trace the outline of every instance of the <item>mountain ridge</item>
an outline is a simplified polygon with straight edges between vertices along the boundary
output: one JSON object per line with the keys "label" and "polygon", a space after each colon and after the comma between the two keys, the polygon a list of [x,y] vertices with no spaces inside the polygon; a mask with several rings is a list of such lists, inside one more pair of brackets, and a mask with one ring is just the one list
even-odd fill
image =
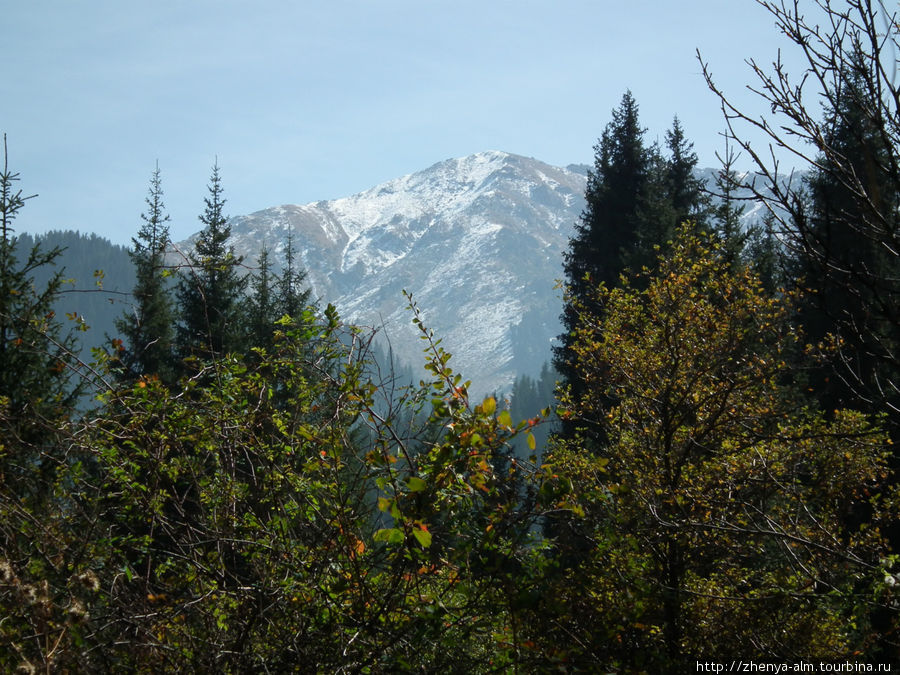
{"label": "mountain ridge", "polygon": [[[537,376],[543,364],[551,357],[551,343],[561,331],[562,298],[555,282],[563,277],[562,258],[582,212],[589,165],[559,167],[516,154],[492,150],[438,162],[425,169],[390,180],[351,196],[305,204],[285,204],[230,218],[231,244],[251,268],[265,245],[276,266],[283,264],[285,242],[289,234],[314,296],[335,305],[345,320],[377,329],[399,360],[416,367],[423,363],[422,346],[402,291],[410,291],[426,323],[453,356],[453,368],[471,381],[476,394],[507,391],[517,375]],[[698,177],[710,184],[716,170],[698,170]],[[746,220],[757,219],[756,206],[746,213]],[[178,246],[185,251],[196,235]]]}
{"label": "mountain ridge", "polygon": [[[518,373],[536,375],[550,355],[550,342],[559,332],[560,299],[553,282],[562,275],[561,258],[584,202],[585,175],[512,153],[488,151],[439,162],[424,170],[393,179],[352,196],[300,205],[287,204],[228,219],[232,232],[230,243],[251,267],[264,245],[278,265],[283,263],[284,243],[289,232],[315,297],[335,305],[346,320],[378,329],[400,359],[415,366],[422,363],[422,344],[413,328],[403,291],[411,292],[426,322],[453,355],[454,368],[473,381],[473,390],[480,393],[507,390]],[[178,245],[187,251],[193,239]]]}

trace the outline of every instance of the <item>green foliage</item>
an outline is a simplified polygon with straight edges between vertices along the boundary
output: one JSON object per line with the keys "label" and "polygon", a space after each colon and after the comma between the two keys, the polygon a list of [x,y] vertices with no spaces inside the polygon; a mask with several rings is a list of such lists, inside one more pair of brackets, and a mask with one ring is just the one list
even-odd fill
{"label": "green foliage", "polygon": [[151,178],[149,194],[146,200],[149,212],[140,216],[143,221],[136,238],[132,238],[133,248],[129,253],[136,275],[136,282],[133,292],[135,305],[116,321],[116,328],[128,344],[117,350],[117,356],[125,366],[126,377],[132,380],[141,375],[156,375],[168,382],[174,378],[173,349],[174,332],[173,327],[175,316],[169,283],[169,272],[165,258],[170,242],[167,223],[170,217],[164,212],[160,172],[158,165]]}
{"label": "green foliage", "polygon": [[[855,628],[866,624],[870,593],[883,586],[878,560],[885,544],[876,525],[896,518],[892,499],[872,497],[888,477],[888,439],[858,413],[840,410],[829,423],[817,412],[805,409],[782,383],[797,335],[790,327],[791,297],[768,297],[758,277],[745,268],[735,272],[725,250],[686,226],[656,272],[636,287],[627,279],[616,289],[596,286],[591,305],[605,308],[601,317],[574,300],[579,319],[573,348],[588,393],[563,397],[561,414],[578,427],[602,423],[605,447],[594,457],[584,455],[577,437],[556,447],[550,460],[558,474],[568,475],[574,492],[577,536],[562,544],[583,546],[578,571],[588,579],[585,593],[569,598],[578,624],[566,624],[593,653],[629,667],[672,669],[694,658],[843,658],[867,646]],[[861,507],[869,510],[871,523],[849,527],[846,515]]]}
{"label": "green foliage", "polygon": [[259,256],[256,269],[250,277],[251,292],[247,302],[246,328],[249,345],[269,349],[273,344],[276,322],[281,316],[299,317],[311,306],[311,289],[304,288],[305,272],[296,266],[296,253],[293,242],[293,236],[289,232],[285,245],[285,264],[278,276],[273,272],[268,249],[264,247]]}
{"label": "green foliage", "polygon": [[[271,347],[246,360],[231,356],[203,362],[197,374],[168,385],[155,376],[143,376],[103,393],[100,410],[71,433],[65,444],[80,463],[64,466],[57,485],[69,487],[65,503],[48,510],[47,532],[31,531],[40,550],[53,550],[56,568],[30,566],[24,558],[1,560],[0,598],[9,614],[0,637],[8,648],[8,669],[26,663],[52,669],[229,672],[293,669],[311,664],[323,671],[397,672],[421,666],[437,671],[488,672],[533,659],[521,636],[526,599],[537,593],[537,578],[519,583],[538,549],[532,535],[539,473],[522,461],[497,472],[494,464],[528,423],[516,424],[492,397],[472,406],[445,353],[424,328],[433,381],[385,396],[387,388],[371,379],[370,336],[344,326],[330,306],[320,318],[311,311],[278,320]],[[508,480],[527,487],[522,494],[503,489]],[[35,604],[15,604],[35,588]],[[426,408],[428,416],[422,426],[409,426]]]}
{"label": "green foliage", "polygon": [[227,243],[230,236],[230,229],[223,211],[225,203],[218,165],[214,165],[203,214],[198,217],[204,226],[195,243],[195,250],[189,253],[187,268],[181,273],[177,291],[180,318],[177,333],[177,343],[184,357],[191,356],[206,358],[240,350],[242,333],[241,301],[247,279],[239,271],[242,260]]}
{"label": "green foliage", "polygon": [[[51,429],[67,414],[78,393],[70,382],[75,340],[71,333],[66,334],[53,309],[63,283],[63,270],[54,270],[43,289],[34,280],[35,274],[44,268],[53,268],[61,252],[57,247],[45,252],[37,243],[24,258],[20,258],[17,238],[13,233],[13,221],[27,199],[14,185],[19,178],[8,167],[4,134],[4,166],[0,178],[0,365],[0,424],[11,445],[14,439],[26,445],[37,442],[47,429]],[[20,459],[19,471],[27,471],[28,460]],[[13,479],[10,471],[5,479]]]}
{"label": "green foliage", "polygon": [[[789,72],[780,56],[767,68],[752,64],[755,82],[747,87],[759,97],[762,112],[736,104],[714,83],[709,69],[703,64],[707,85],[720,99],[727,129],[726,136],[754,165],[741,182],[770,209],[778,238],[796,259],[791,277],[800,276],[800,285],[811,291],[801,303],[801,318],[814,343],[833,333],[843,341],[831,372],[821,371],[810,379],[818,405],[830,409],[847,405],[868,412],[883,412],[895,442],[900,428],[900,370],[897,357],[900,340],[900,301],[898,197],[900,190],[900,90],[894,66],[900,43],[900,26],[892,3],[850,0],[844,2],[788,3],[761,2],[786,42],[779,50],[792,51],[798,70]],[[808,180],[787,180],[778,155],[759,151],[759,146],[783,148],[797,169],[809,168]],[[747,129],[762,131],[765,142],[760,145],[758,136]]]}
{"label": "green foliage", "polygon": [[285,264],[275,284],[278,291],[278,308],[280,315],[299,316],[313,301],[311,290],[305,286],[306,274],[304,270],[297,265],[296,254],[292,232],[289,232],[285,242]]}
{"label": "green foliage", "polygon": [[[585,196],[587,205],[564,257],[565,279],[570,296],[585,304],[593,303],[590,288],[599,282],[613,288],[626,270],[638,271],[655,264],[657,247],[671,240],[678,225],[687,217],[702,224],[706,217],[707,203],[700,181],[693,176],[697,158],[685,136],[677,116],[665,138],[670,157],[664,157],[656,145],[646,147],[644,140],[645,130],[640,126],[637,102],[627,91],[595,148],[594,168],[589,172]],[[579,392],[583,389],[574,355],[571,351],[578,314],[569,301],[564,306],[562,320],[565,331],[554,349],[554,365],[564,380]],[[591,309],[600,317],[603,308],[591,305]],[[568,424],[564,420],[562,433],[571,433]]]}
{"label": "green foliage", "polygon": [[279,312],[276,302],[274,283],[268,249],[264,246],[257,261],[257,268],[250,279],[251,293],[248,299],[247,320],[248,341],[250,345],[260,348],[271,348],[273,344],[276,321],[282,316]]}

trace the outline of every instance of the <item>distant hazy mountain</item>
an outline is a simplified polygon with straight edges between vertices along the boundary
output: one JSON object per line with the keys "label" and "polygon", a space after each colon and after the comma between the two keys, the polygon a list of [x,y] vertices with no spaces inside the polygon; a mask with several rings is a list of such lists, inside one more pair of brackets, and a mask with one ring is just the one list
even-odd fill
{"label": "distant hazy mountain", "polygon": [[58,247],[63,251],[54,265],[42,266],[33,272],[33,281],[36,288],[41,292],[53,274],[62,269],[64,279],[58,299],[54,304],[56,317],[67,331],[76,327],[73,317],[79,316],[90,329],[85,332],[76,331],[80,347],[79,357],[86,363],[92,361],[91,348],[105,345],[108,337],[116,336],[115,321],[132,308],[131,291],[135,283],[135,273],[126,249],[111,243],[106,239],[94,234],[83,234],[73,231],[51,231],[38,236],[25,233],[18,236],[16,256],[20,263],[25,260],[34,245],[39,243],[43,252]]}

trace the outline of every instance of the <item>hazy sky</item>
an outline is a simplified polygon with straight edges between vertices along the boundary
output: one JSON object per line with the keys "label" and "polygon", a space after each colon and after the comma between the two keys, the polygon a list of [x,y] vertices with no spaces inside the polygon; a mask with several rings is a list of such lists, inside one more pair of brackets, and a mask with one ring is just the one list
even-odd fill
{"label": "hazy sky", "polygon": [[694,51],[699,48],[720,84],[740,99],[751,77],[745,58],[771,63],[783,42],[765,11],[752,0],[503,0],[315,0],[177,0],[133,1],[9,0],[2,9],[3,74],[0,78],[0,131],[8,135],[10,166],[21,174],[24,193],[40,193],[21,213],[16,229],[31,232],[68,228],[98,233],[125,245],[138,228],[151,173],[158,160],[174,240],[196,231],[211,167],[218,156],[229,215],[239,215],[276,205],[342,197],[446,159],[484,150],[504,150],[560,165],[592,162],[594,144],[626,88],[633,90],[649,140],[661,139],[677,113],[704,166],[715,166],[724,126],[716,98],[705,87]]}

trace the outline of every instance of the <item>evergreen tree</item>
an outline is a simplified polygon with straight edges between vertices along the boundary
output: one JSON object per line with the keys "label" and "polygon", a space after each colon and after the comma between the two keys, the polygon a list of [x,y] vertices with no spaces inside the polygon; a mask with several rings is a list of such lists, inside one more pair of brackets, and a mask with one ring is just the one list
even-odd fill
{"label": "evergreen tree", "polygon": [[[656,264],[658,246],[670,241],[682,220],[692,219],[702,226],[706,221],[707,201],[701,181],[693,175],[698,161],[677,117],[665,138],[669,157],[665,157],[656,144],[646,148],[644,141],[645,128],[640,127],[637,104],[630,92],[626,92],[595,149],[595,164],[588,174],[586,205],[564,258],[564,267],[568,295],[561,320],[565,329],[554,352],[554,366],[576,396],[585,393],[585,386],[580,377],[570,349],[576,322],[572,302],[591,303],[589,289],[600,282],[611,288],[617,285],[621,274],[629,269],[636,272]],[[598,316],[602,316],[601,308],[593,305],[590,309]]]}
{"label": "evergreen tree", "polygon": [[714,230],[722,243],[725,255],[734,270],[739,269],[742,261],[749,234],[741,227],[741,217],[744,211],[744,207],[736,198],[735,192],[739,184],[739,177],[734,168],[736,157],[729,147],[726,147],[725,156],[720,158],[722,165],[715,178],[715,187],[720,201],[713,211]]}
{"label": "evergreen tree", "polygon": [[[897,215],[900,198],[896,183],[883,168],[889,165],[887,157],[891,150],[866,113],[873,108],[867,85],[866,64],[860,56],[843,77],[834,108],[826,113],[824,144],[829,148],[807,180],[807,207],[795,213],[797,231],[803,234],[795,271],[807,293],[800,317],[813,344],[832,332],[843,340],[843,363],[848,367],[836,377],[823,371],[812,384],[824,409],[851,406],[869,409],[886,394],[896,405],[899,397],[880,383],[900,380],[895,354],[900,342],[897,317],[900,298],[897,251],[889,249],[875,232],[884,227],[897,233],[900,220]],[[865,194],[842,179],[839,172],[848,170],[860,178]],[[838,156],[845,165],[836,167]]]}
{"label": "evergreen tree", "polygon": [[683,222],[692,221],[705,228],[709,203],[702,180],[695,175],[698,159],[692,145],[686,138],[680,121],[676,115],[671,129],[666,132],[665,155],[656,143],[647,150],[649,172],[645,193],[640,203],[636,246],[625,256],[626,266],[633,271],[654,267],[657,259],[656,247],[671,242],[677,229]]}
{"label": "evergreen tree", "polygon": [[136,237],[132,239],[134,249],[128,252],[136,272],[136,282],[133,293],[135,302],[133,309],[116,321],[116,328],[127,339],[127,347],[122,347],[123,352],[120,357],[126,367],[128,376],[155,374],[169,382],[173,376],[173,336],[174,310],[167,279],[165,255],[170,242],[168,225],[169,217],[165,212],[163,203],[160,172],[158,164],[150,180],[149,194],[146,199],[148,211],[141,214],[142,224]]}
{"label": "evergreen tree", "polygon": [[717,155],[722,164],[714,179],[715,195],[719,200],[717,205],[710,210],[712,230],[719,240],[724,258],[735,272],[749,265],[759,277],[767,293],[774,294],[784,279],[782,272],[782,250],[776,237],[773,213],[766,213],[761,224],[744,225],[741,221],[745,211],[743,201],[736,192],[741,185],[741,177],[734,167],[737,158],[727,143],[724,156]]}
{"label": "evergreen tree", "polygon": [[648,171],[645,189],[638,206],[636,225],[636,242],[630,250],[623,252],[623,270],[639,271],[645,267],[654,267],[656,259],[656,246],[671,240],[678,220],[677,212],[670,196],[673,187],[670,181],[670,165],[658,144],[654,143],[647,149]]}
{"label": "evergreen tree", "polygon": [[[754,226],[747,233],[746,242],[746,256],[753,271],[759,276],[764,288],[770,295],[775,294],[780,287],[785,285],[785,278],[783,261],[784,253],[775,234],[774,216],[768,212],[764,217],[761,225]],[[727,240],[723,245],[728,248]]]}
{"label": "evergreen tree", "polygon": [[[314,314],[307,312],[311,290],[301,287],[306,273],[296,268],[292,234],[289,233],[285,245],[285,265],[278,276],[273,273],[268,249],[264,246],[258,260],[258,267],[251,280],[251,293],[247,303],[247,328],[248,346],[263,348],[270,353],[277,348],[276,329],[282,334],[303,321],[309,321]],[[273,379],[271,384],[275,402],[279,405],[290,405],[285,396],[285,384]],[[311,358],[316,348],[316,338],[310,334],[303,346],[304,353]],[[321,376],[311,369],[304,373],[311,381]],[[291,322],[282,324],[279,320],[286,316],[291,318]]]}
{"label": "evergreen tree", "polygon": [[625,258],[636,246],[640,208],[643,203],[650,170],[648,154],[644,142],[645,129],[640,126],[637,103],[630,92],[626,92],[618,108],[612,112],[612,121],[607,125],[595,150],[595,162],[593,170],[589,171],[586,193],[586,208],[576,229],[576,235],[565,258],[565,269],[568,279],[574,283],[586,273],[590,274],[595,283],[617,284]]}
{"label": "evergreen tree", "polygon": [[664,241],[668,241],[672,239],[678,226],[686,221],[692,221],[702,226],[706,224],[708,205],[709,200],[704,190],[703,181],[695,175],[699,158],[693,150],[693,144],[686,139],[683,128],[677,115],[673,121],[672,127],[666,134],[666,146],[670,154],[665,166],[667,191],[666,195],[674,212],[675,219],[671,230]]}
{"label": "evergreen tree", "polygon": [[28,199],[14,185],[19,179],[19,174],[9,171],[4,134],[4,164],[0,179],[0,424],[6,433],[0,435],[0,448],[5,443],[12,445],[14,439],[29,444],[39,438],[61,418],[68,414],[81,390],[69,380],[77,344],[71,332],[65,333],[52,308],[53,303],[58,299],[63,281],[63,270],[56,270],[40,290],[34,279],[36,272],[54,266],[62,252],[57,246],[45,252],[37,243],[21,261],[17,253],[17,238],[13,233],[13,221]]}
{"label": "evergreen tree", "polygon": [[188,268],[181,276],[177,292],[180,314],[180,323],[178,327],[178,346],[184,356],[215,357],[240,348],[241,326],[241,301],[246,282],[239,270],[243,258],[235,255],[232,247],[227,244],[231,231],[223,212],[224,200],[218,164],[213,167],[204,213],[199,218],[204,226],[195,245],[195,250],[188,255]]}
{"label": "evergreen tree", "polygon": [[[600,282],[613,287],[637,249],[641,210],[644,205],[650,173],[649,158],[643,141],[645,130],[639,124],[637,103],[629,91],[625,93],[618,108],[612,112],[612,121],[607,125],[595,150],[594,168],[589,171],[585,196],[586,205],[564,258],[564,271],[569,291],[574,298],[587,298],[587,289]],[[560,346],[555,348],[554,365],[566,381],[581,392],[570,350],[576,317],[570,303],[566,303],[562,317],[565,332],[560,336]]]}
{"label": "evergreen tree", "polygon": [[306,272],[296,265],[296,253],[293,242],[293,232],[288,232],[285,244],[285,263],[277,284],[279,293],[278,304],[278,310],[281,314],[296,318],[311,302],[311,289],[304,287]]}
{"label": "evergreen tree", "polygon": [[275,323],[280,317],[275,285],[276,281],[272,274],[268,250],[264,245],[257,260],[257,269],[250,279],[251,294],[248,300],[247,325],[249,345],[268,349],[272,345]]}

